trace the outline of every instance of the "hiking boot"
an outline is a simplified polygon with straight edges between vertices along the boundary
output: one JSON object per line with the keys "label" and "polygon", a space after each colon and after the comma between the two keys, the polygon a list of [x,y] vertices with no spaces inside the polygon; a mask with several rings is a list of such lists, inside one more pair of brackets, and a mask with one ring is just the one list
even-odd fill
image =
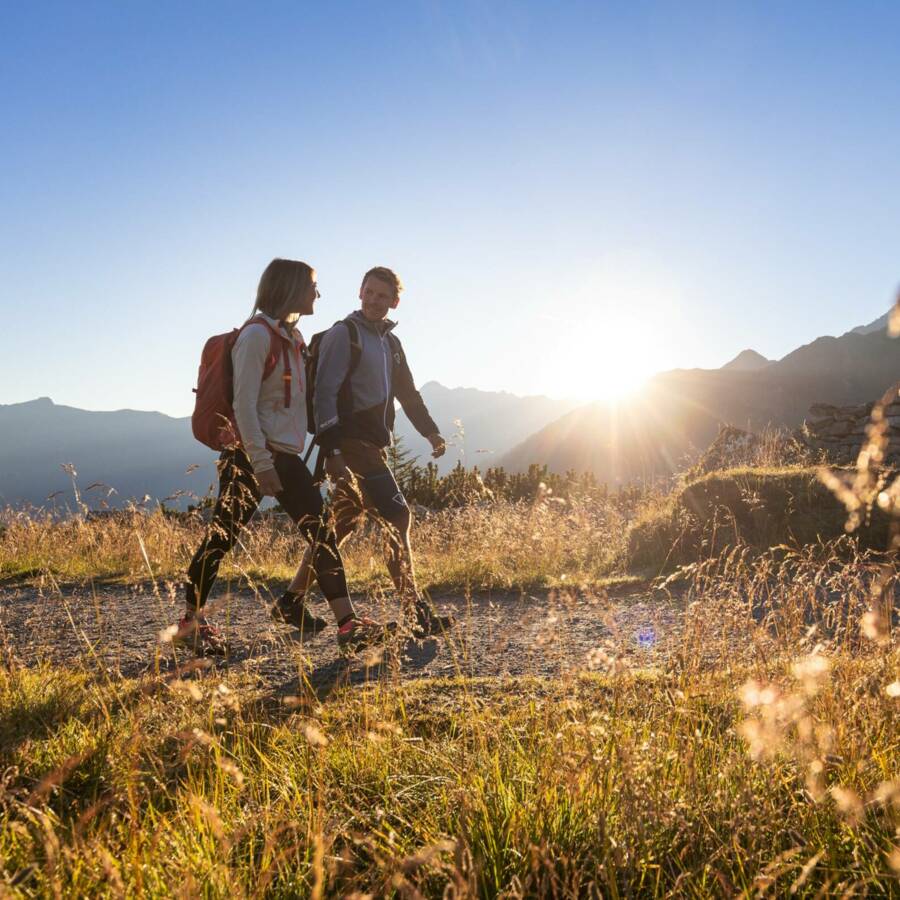
{"label": "hiking boot", "polygon": [[219,629],[210,624],[203,615],[187,615],[179,621],[177,630],[172,642],[177,645],[192,648],[197,655],[206,656],[225,656],[228,651],[227,645]]}
{"label": "hiking boot", "polygon": [[315,615],[309,611],[302,597],[294,595],[284,594],[271,608],[271,617],[277,622],[289,625],[299,630],[303,636],[311,637],[328,627],[328,622],[324,619]]}
{"label": "hiking boot", "polygon": [[344,654],[350,654],[385,641],[389,634],[395,630],[397,624],[392,622],[384,624],[368,618],[354,617],[339,628],[337,639],[339,650]]}
{"label": "hiking boot", "polygon": [[420,638],[442,634],[453,628],[456,623],[455,617],[451,614],[438,615],[434,613],[430,605],[421,600],[416,603],[416,618],[412,628],[413,637]]}

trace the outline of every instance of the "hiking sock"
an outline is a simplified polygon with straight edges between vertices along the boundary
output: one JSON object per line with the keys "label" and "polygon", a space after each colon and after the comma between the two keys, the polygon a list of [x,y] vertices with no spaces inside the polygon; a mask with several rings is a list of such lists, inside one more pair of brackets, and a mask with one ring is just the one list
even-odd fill
{"label": "hiking sock", "polygon": [[356,612],[352,600],[348,595],[343,597],[329,598],[328,603],[331,610],[339,627],[345,622],[356,617]]}

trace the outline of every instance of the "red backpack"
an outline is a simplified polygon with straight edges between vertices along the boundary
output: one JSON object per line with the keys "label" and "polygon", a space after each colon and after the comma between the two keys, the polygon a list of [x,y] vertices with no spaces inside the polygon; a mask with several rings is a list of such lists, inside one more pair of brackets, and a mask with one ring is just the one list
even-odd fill
{"label": "red backpack", "polygon": [[194,411],[192,415],[192,429],[194,437],[203,444],[217,451],[240,445],[240,439],[234,417],[233,404],[233,368],[231,352],[240,333],[248,325],[256,323],[263,324],[270,332],[271,342],[263,373],[263,381],[271,375],[277,365],[279,342],[284,363],[284,406],[289,409],[291,402],[291,386],[290,341],[261,317],[256,317],[229,332],[210,337],[204,346],[201,356],[197,386],[193,391],[196,395]]}

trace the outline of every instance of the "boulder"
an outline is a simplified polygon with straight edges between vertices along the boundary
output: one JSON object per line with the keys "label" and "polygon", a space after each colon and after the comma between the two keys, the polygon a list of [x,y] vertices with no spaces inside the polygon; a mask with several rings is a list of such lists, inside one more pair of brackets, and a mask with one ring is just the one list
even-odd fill
{"label": "boulder", "polygon": [[837,421],[823,429],[820,433],[825,436],[843,436],[849,433],[853,426],[852,424],[845,421]]}

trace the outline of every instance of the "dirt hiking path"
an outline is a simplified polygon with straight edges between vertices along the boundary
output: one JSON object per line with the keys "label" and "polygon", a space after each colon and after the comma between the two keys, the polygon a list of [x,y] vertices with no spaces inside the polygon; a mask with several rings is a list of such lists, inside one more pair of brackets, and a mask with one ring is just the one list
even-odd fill
{"label": "dirt hiking path", "polygon": [[[592,652],[602,650],[639,666],[659,666],[680,639],[683,611],[677,603],[649,598],[645,592],[615,597],[578,595],[561,597],[552,592],[434,596],[435,607],[455,613],[458,623],[449,635],[422,641],[396,641],[380,665],[360,657],[345,660],[337,651],[334,626],[300,644],[298,632],[270,620],[266,596],[244,589],[213,598],[211,620],[223,629],[231,650],[225,666],[258,676],[274,685],[296,683],[302,672],[315,689],[381,678],[516,676],[527,675],[550,677],[590,668]],[[161,633],[181,616],[181,603],[147,584],[128,587],[82,587],[48,591],[21,585],[0,587],[0,653],[20,665],[44,663],[85,666],[128,678],[173,669],[194,658],[190,652],[160,640]],[[386,603],[359,600],[357,608],[382,620],[397,618],[400,610]],[[323,601],[311,607],[330,621],[330,613]]]}

